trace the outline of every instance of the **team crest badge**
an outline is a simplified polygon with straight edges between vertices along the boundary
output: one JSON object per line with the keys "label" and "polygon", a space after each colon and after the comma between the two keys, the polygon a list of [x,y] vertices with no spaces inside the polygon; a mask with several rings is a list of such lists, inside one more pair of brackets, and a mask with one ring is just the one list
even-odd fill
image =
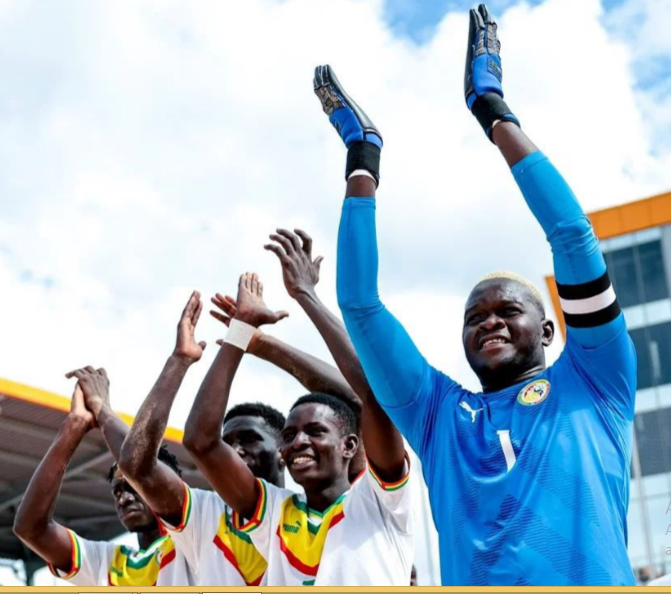
{"label": "team crest badge", "polygon": [[518,394],[517,401],[524,406],[534,406],[543,402],[549,395],[551,386],[549,382],[543,378],[526,385]]}

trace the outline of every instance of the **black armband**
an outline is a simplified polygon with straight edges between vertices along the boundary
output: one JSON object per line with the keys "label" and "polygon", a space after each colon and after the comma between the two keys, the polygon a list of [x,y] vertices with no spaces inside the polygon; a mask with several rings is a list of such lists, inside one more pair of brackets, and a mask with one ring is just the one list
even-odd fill
{"label": "black armband", "polygon": [[472,112],[492,142],[492,126],[495,121],[506,121],[511,122],[521,127],[519,120],[514,115],[503,99],[496,93],[487,93],[478,97],[473,104],[472,108]]}
{"label": "black armband", "polygon": [[348,179],[351,173],[359,168],[367,171],[373,175],[377,184],[379,184],[379,175],[381,148],[369,142],[365,141],[355,141],[349,147],[347,156],[346,173],[346,179]]}

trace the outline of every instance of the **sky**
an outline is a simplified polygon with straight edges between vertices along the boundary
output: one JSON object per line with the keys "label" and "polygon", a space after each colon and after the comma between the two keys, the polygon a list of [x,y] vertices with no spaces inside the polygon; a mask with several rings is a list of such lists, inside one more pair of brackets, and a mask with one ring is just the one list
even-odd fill
{"label": "sky", "polygon": [[[261,274],[269,307],[289,310],[290,317],[267,331],[296,346],[328,359],[328,353],[306,316],[284,291],[278,262],[262,246],[276,227],[302,227],[314,237],[314,253],[325,256],[318,294],[335,312],[335,254],[346,152],[311,90],[314,66],[331,63],[345,87],[381,129],[385,141],[377,206],[381,297],[407,328],[430,362],[474,390],[479,386],[466,363],[460,340],[463,305],[471,287],[490,270],[515,270],[545,289],[543,277],[553,271],[550,251],[504,163],[464,105],[463,74],[469,3],[462,0],[250,0],[235,2],[170,0],[50,2],[0,0],[0,281],[3,318],[0,345],[0,376],[64,395],[73,390],[64,372],[88,364],[108,369],[115,409],[134,414],[172,351],[178,318],[193,288],[202,291],[207,305],[213,292],[233,293],[240,273],[251,269]],[[671,14],[667,0],[495,0],[489,4],[499,21],[506,98],[525,130],[564,174],[587,212],[671,190]],[[244,361],[233,388],[232,403],[261,399],[285,411],[305,390],[273,367],[250,357]],[[171,424],[182,428],[194,395],[226,330],[215,319],[202,316],[196,338],[209,342],[204,358],[190,370],[174,406]],[[558,339],[547,355],[552,361],[562,349]]]}

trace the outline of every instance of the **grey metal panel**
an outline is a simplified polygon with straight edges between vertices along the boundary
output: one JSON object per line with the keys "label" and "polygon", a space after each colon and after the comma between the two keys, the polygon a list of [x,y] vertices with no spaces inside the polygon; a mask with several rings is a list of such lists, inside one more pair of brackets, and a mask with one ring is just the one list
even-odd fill
{"label": "grey metal panel", "polygon": [[661,228],[662,232],[662,250],[667,283],[669,288],[669,292],[671,295],[671,225],[666,225]]}

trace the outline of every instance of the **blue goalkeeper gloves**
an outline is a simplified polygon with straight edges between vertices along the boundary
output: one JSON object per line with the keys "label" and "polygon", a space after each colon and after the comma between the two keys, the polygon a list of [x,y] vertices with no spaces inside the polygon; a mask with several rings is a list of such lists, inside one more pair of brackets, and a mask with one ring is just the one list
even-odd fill
{"label": "blue goalkeeper gloves", "polygon": [[379,182],[379,165],[380,153],[383,143],[381,134],[362,109],[346,93],[329,65],[323,65],[315,68],[314,85],[314,90],[322,105],[324,111],[339,134],[348,150],[348,156],[346,172],[346,179],[355,169],[364,169],[370,172]]}
{"label": "blue goalkeeper gloves", "polygon": [[468,107],[479,122],[487,135],[491,139],[492,127],[495,121],[508,121],[520,125],[519,121],[512,113],[503,99],[502,78],[502,71],[500,55],[500,42],[497,35],[497,25],[485,5],[481,4],[477,9],[470,10],[470,24],[464,83],[465,96]]}

